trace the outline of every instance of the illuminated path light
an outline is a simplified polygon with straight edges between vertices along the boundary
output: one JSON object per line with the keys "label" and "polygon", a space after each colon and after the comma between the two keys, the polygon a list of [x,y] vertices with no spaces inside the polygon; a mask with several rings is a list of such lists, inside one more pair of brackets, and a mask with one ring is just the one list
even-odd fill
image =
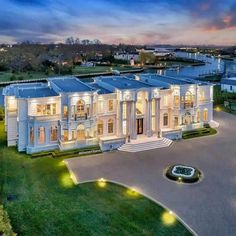
{"label": "illuminated path light", "polygon": [[172,225],[176,222],[176,218],[173,212],[171,211],[167,212],[167,211],[163,213],[161,218],[163,223],[163,224],[168,226]]}
{"label": "illuminated path light", "polygon": [[134,188],[128,188],[126,191],[126,192],[129,196],[136,197],[140,195],[138,191]]}
{"label": "illuminated path light", "polygon": [[100,178],[99,180],[98,178],[97,185],[101,188],[102,188],[106,187],[107,183],[105,179],[104,178]]}

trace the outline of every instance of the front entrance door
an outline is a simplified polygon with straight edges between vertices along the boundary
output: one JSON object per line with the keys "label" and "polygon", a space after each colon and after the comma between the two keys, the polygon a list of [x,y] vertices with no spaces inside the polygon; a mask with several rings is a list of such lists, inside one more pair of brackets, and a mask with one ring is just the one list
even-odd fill
{"label": "front entrance door", "polygon": [[143,118],[138,119],[136,120],[136,124],[137,134],[143,134]]}

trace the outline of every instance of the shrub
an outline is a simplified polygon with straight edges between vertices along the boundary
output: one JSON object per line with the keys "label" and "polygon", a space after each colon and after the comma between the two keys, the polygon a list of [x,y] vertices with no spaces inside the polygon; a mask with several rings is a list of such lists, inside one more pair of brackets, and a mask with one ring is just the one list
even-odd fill
{"label": "shrub", "polygon": [[17,235],[13,232],[7,212],[5,211],[4,210],[2,205],[0,205],[0,235],[7,236],[12,236]]}

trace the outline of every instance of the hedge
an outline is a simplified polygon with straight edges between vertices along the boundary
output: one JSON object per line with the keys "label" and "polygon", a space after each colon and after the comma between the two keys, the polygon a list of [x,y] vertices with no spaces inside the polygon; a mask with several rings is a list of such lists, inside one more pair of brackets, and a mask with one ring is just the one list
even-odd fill
{"label": "hedge", "polygon": [[71,157],[87,155],[91,154],[100,153],[102,152],[99,146],[95,145],[95,146],[86,147],[77,149],[73,149],[62,151],[58,150],[58,149],[51,151],[44,151],[32,154],[31,156],[32,158],[43,157],[51,157],[55,158],[64,157],[68,158]]}
{"label": "hedge", "polygon": [[4,210],[2,205],[0,205],[0,235],[7,236],[12,236],[17,235],[13,232],[7,212]]}
{"label": "hedge", "polygon": [[192,138],[199,137],[203,136],[216,134],[218,132],[214,129],[209,127],[210,128],[205,128],[207,127],[203,128],[202,128],[191,131],[184,131],[182,135],[183,140],[184,139],[187,139]]}

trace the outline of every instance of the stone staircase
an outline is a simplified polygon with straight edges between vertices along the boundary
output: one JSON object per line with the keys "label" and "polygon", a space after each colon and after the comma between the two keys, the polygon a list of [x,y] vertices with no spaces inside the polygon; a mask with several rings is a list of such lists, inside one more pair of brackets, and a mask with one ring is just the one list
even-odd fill
{"label": "stone staircase", "polygon": [[126,143],[122,145],[122,146],[118,148],[119,151],[134,152],[138,152],[143,151],[160,148],[167,147],[171,145],[173,141],[169,139],[163,137],[161,138],[152,137],[150,138],[149,138],[133,140],[129,143]]}

